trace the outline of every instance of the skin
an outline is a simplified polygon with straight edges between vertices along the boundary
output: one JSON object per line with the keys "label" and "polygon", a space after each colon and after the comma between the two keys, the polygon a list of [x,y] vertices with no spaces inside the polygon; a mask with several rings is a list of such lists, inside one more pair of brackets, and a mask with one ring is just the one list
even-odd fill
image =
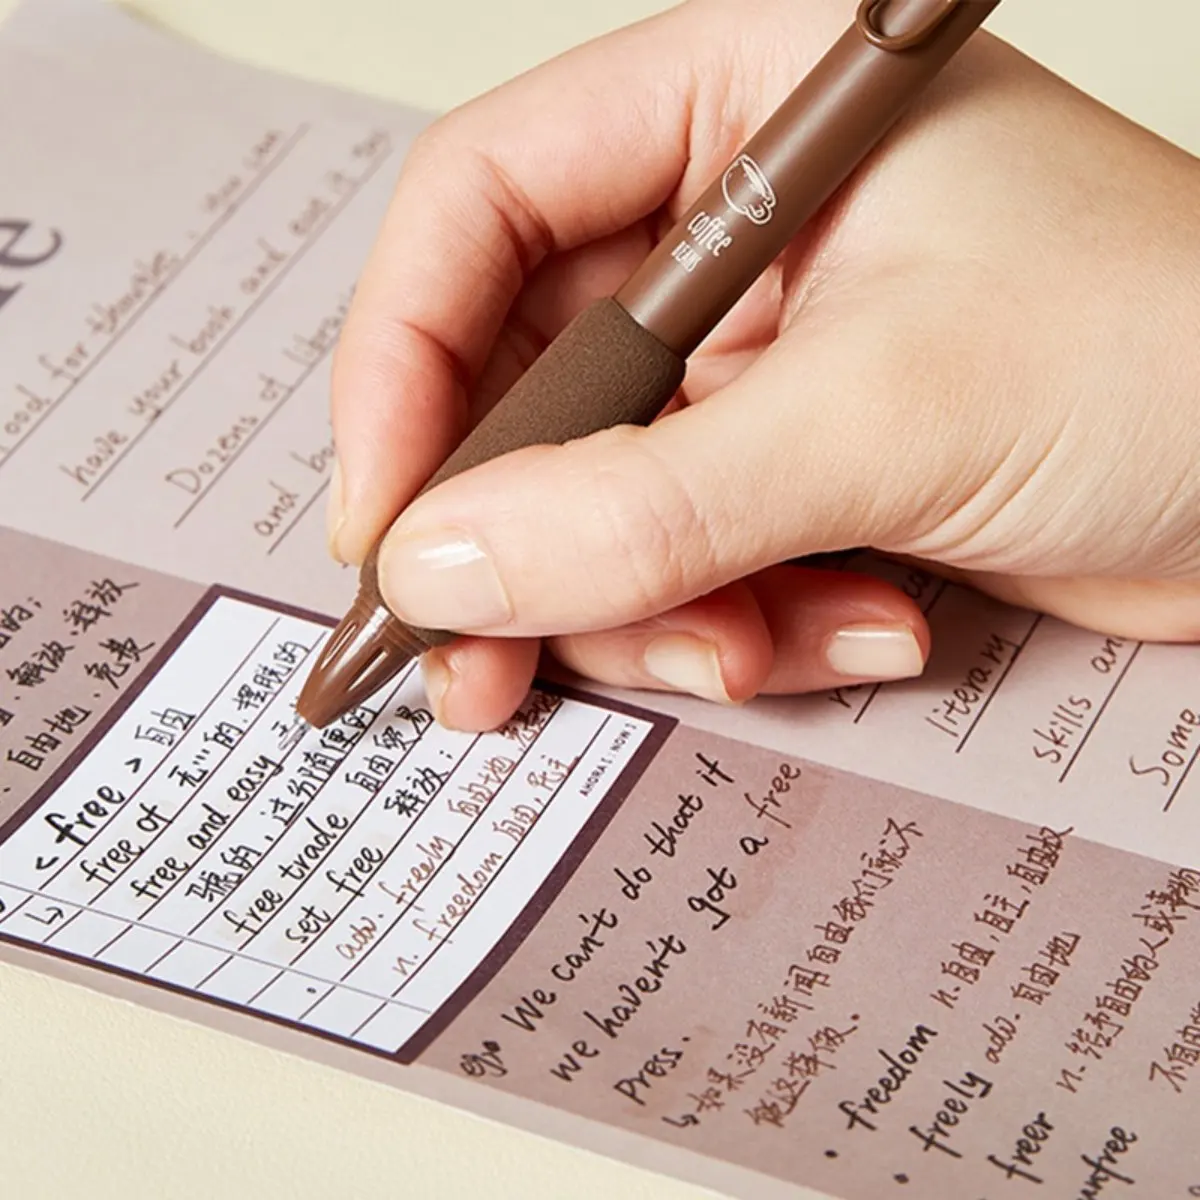
{"label": "skin", "polygon": [[[1195,641],[1200,633],[1200,428],[1194,419],[1200,350],[1200,163],[1083,95],[985,32],[974,39],[891,136],[696,354],[678,402],[648,430],[611,430],[564,447],[531,447],[451,480],[407,508],[388,534],[380,556],[383,593],[401,618],[466,634],[425,661],[431,701],[447,725],[482,730],[505,720],[526,693],[542,645],[581,674],[623,686],[685,689],[721,702],[917,673],[929,651],[929,628],[908,598],[880,580],[779,565],[816,552],[868,545],[1002,598],[1108,634],[1163,641]],[[442,118],[414,145],[358,289],[335,359],[332,408],[339,467],[331,490],[330,543],[337,558],[357,563],[463,435],[579,308],[615,289],[850,21],[849,0],[692,0],[677,9],[573,51]]]}

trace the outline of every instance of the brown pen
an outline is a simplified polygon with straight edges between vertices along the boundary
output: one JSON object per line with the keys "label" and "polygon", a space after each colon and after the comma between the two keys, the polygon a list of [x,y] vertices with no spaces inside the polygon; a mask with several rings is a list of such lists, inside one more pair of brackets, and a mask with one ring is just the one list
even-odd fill
{"label": "brown pen", "polygon": [[[427,483],[423,492],[472,467],[524,446],[562,443],[623,424],[649,424],[674,396],[685,375],[685,360],[881,140],[920,91],[938,74],[996,7],[1001,0],[863,0],[852,25],[613,297],[587,307],[555,340]],[[378,544],[362,566],[357,599],[327,642],[299,696],[293,741],[309,725],[322,727],[374,694],[420,654],[455,638],[453,632],[412,628],[391,614],[380,593],[376,568]]]}

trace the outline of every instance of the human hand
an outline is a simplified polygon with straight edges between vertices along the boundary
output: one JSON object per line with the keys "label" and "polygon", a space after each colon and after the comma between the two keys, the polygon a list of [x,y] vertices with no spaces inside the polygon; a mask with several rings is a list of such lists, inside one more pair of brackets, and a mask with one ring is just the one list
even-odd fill
{"label": "human hand", "polygon": [[[426,678],[438,717],[457,728],[485,729],[505,720],[529,688],[542,637],[568,667],[611,684],[687,691],[722,701],[919,674],[930,638],[920,611],[899,590],[869,577],[778,565],[817,552],[868,544],[1010,600],[1104,632],[1161,641],[1200,637],[1195,328],[1200,310],[1200,165],[1055,78],[994,38],[979,34],[881,149],[693,357],[679,403],[649,429],[615,429],[563,447],[534,447],[475,468],[413,502],[383,542],[380,587],[403,620],[469,634],[426,657]],[[353,304],[334,363],[333,416],[339,468],[331,496],[331,543],[340,558],[357,563],[468,429],[580,308],[615,289],[851,20],[851,0],[692,0],[678,9],[574,51],[443,118],[413,148]]]}

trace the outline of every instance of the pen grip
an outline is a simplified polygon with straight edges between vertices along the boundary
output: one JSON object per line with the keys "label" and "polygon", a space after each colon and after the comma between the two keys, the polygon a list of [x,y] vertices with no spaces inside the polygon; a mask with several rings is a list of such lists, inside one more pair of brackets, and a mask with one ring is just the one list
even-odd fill
{"label": "pen grip", "polygon": [[685,361],[637,323],[614,299],[601,299],[580,313],[543,352],[426,484],[422,493],[466,470],[519,448],[541,444],[562,444],[620,424],[648,425],[674,396],[685,374]]}
{"label": "pen grip", "polygon": [[[686,361],[637,323],[613,298],[594,302],[571,322],[474,429],[422,489],[421,495],[456,475],[502,455],[531,445],[562,444],[608,428],[629,424],[648,425],[672,399],[684,378]],[[451,633],[415,628],[412,632],[431,647],[451,640]],[[363,584],[377,590],[374,550],[363,566]]]}

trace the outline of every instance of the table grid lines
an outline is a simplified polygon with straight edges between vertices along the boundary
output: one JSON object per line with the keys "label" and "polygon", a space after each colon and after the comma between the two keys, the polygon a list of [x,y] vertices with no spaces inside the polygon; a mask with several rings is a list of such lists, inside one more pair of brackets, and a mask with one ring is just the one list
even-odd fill
{"label": "table grid lines", "polygon": [[[290,722],[294,690],[329,630],[302,616],[236,595],[220,595],[196,617],[174,652],[203,667],[188,695],[189,668],[162,665],[116,722],[100,732],[50,802],[70,810],[109,780],[129,796],[94,825],[49,881],[36,877],[39,852],[60,830],[33,815],[2,849],[10,866],[0,877],[11,907],[0,906],[0,937],[377,1051],[398,1051],[485,961],[615,785],[656,728],[651,714],[621,713],[597,698],[534,694],[508,729],[484,734],[459,734],[439,726],[418,700],[420,679],[415,665],[347,718],[284,747],[268,743],[271,730]],[[128,751],[152,712],[157,722],[168,709],[177,714],[176,736],[142,779]],[[563,802],[590,781],[578,805]],[[44,902],[46,921],[26,906]],[[148,804],[155,823],[140,824]]]}

